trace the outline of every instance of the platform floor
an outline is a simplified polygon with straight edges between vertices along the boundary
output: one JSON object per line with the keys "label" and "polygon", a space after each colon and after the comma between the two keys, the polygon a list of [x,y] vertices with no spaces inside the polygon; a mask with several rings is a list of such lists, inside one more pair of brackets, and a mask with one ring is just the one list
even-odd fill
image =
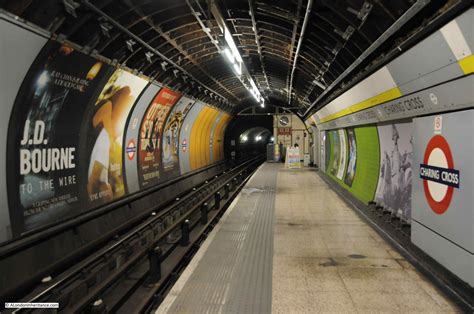
{"label": "platform floor", "polygon": [[374,231],[311,169],[291,170],[283,168],[281,164],[266,163],[255,174],[229,208],[165,299],[156,313],[310,313],[327,312],[338,313],[357,312],[361,313],[374,312],[437,312],[441,313],[456,312],[457,308]]}

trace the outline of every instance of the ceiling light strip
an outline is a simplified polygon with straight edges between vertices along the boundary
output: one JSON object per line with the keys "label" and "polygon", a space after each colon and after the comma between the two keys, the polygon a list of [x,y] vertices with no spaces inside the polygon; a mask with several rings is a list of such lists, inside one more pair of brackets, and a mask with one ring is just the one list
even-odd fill
{"label": "ceiling light strip", "polygon": [[289,106],[291,104],[292,92],[293,80],[299,54],[302,44],[305,32],[312,6],[313,1],[309,0],[308,2],[306,11],[303,24],[302,26],[301,33],[298,43],[297,48],[295,55],[292,69],[290,78],[290,82],[288,92],[288,102]]}

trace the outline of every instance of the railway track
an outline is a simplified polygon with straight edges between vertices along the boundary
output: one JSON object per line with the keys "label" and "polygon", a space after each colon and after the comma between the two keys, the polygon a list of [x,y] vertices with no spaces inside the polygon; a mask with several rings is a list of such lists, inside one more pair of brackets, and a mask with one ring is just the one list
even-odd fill
{"label": "railway track", "polygon": [[[59,273],[46,277],[27,295],[17,302],[58,302],[60,306],[59,312],[70,313],[105,313],[110,312],[125,313],[148,312],[157,306],[203,240],[250,175],[264,160],[259,156],[250,159],[193,188],[167,206],[153,212],[149,216],[122,233],[116,235],[105,245],[93,253],[78,259],[74,265]],[[30,313],[36,311],[24,309],[13,312]]]}

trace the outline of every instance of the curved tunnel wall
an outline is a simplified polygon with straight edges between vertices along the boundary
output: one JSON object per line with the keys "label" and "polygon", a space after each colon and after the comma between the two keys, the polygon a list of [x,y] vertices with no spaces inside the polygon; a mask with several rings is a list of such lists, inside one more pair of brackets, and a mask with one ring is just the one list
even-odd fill
{"label": "curved tunnel wall", "polygon": [[474,284],[474,231],[473,226],[474,218],[472,188],[473,184],[472,159],[473,143],[472,139],[474,98],[472,88],[474,81],[474,39],[472,25],[473,11],[472,7],[368,77],[335,98],[305,122],[318,126],[313,130],[320,133],[320,168],[333,180],[362,202],[376,201],[391,213],[411,225],[411,241],[418,247],[472,288]]}
{"label": "curved tunnel wall", "polygon": [[[411,197],[399,196],[411,194],[411,181],[413,146],[413,132],[412,119],[417,116],[449,111],[472,108],[472,83],[474,42],[472,28],[469,24],[474,14],[474,9],[470,9],[448,23],[416,45],[331,101],[308,119],[307,123],[316,123],[319,130],[325,132],[321,138],[325,138],[325,150],[320,156],[325,160],[323,168],[328,175],[364,203],[374,200],[396,211],[401,211],[408,221],[411,217]],[[430,58],[426,58],[426,51],[430,51]],[[392,177],[386,174],[392,171]],[[348,176],[347,169],[352,169]]]}
{"label": "curved tunnel wall", "polygon": [[[2,143],[7,142],[5,156],[0,167],[6,170],[6,176],[2,175],[1,185],[9,192],[1,197],[1,223],[0,242],[20,236],[25,232],[69,218],[190,172],[223,160],[223,137],[230,115],[199,101],[186,97],[178,92],[149,82],[148,78],[135,75],[126,70],[113,67],[99,60],[75,50],[71,46],[47,39],[23,29],[5,27],[5,47],[2,51],[1,62],[2,73],[23,73],[24,77],[18,77],[3,86],[10,86],[2,100],[2,123]],[[11,58],[18,47],[25,49],[15,58]],[[10,23],[2,20],[2,28]],[[16,60],[15,67],[7,63]]]}

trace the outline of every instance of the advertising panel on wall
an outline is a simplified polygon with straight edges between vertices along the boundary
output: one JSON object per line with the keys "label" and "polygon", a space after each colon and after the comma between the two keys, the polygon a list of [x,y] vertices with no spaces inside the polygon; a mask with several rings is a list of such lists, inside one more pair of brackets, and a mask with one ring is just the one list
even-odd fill
{"label": "advertising panel on wall", "polygon": [[166,88],[162,88],[148,108],[142,121],[140,129],[140,133],[138,147],[138,168],[140,187],[147,187],[158,182],[161,174],[161,143],[164,124],[167,116],[171,109],[179,98],[180,94]]}
{"label": "advertising panel on wall", "polygon": [[332,175],[334,175],[337,179],[342,180],[343,178],[346,162],[346,137],[344,129],[336,130],[330,131],[333,139],[333,158],[331,167],[330,171]]}
{"label": "advertising panel on wall", "polygon": [[0,40],[1,44],[0,53],[0,82],[1,89],[0,106],[0,145],[3,149],[3,153],[0,156],[0,242],[3,242],[13,237],[11,228],[7,188],[7,169],[12,165],[7,165],[7,154],[6,150],[8,139],[8,126],[15,99],[23,81],[29,69],[40,51],[47,42],[47,37],[32,32],[22,27],[18,27],[16,20],[7,17],[0,11]]}
{"label": "advertising panel on wall", "polygon": [[[327,162],[327,150],[329,149],[327,146],[327,141],[326,137],[327,137],[326,131],[320,131],[320,167],[323,172],[326,172]],[[316,130],[315,130],[314,134],[318,131]]]}
{"label": "advertising panel on wall", "polygon": [[344,183],[350,187],[352,185],[355,175],[356,169],[357,149],[357,145],[355,131],[353,128],[349,128],[351,129],[347,129],[347,136],[349,148],[349,156],[346,174],[344,179]]}
{"label": "advertising panel on wall", "polygon": [[340,153],[339,157],[340,157],[337,174],[336,177],[340,180],[344,179],[343,178],[346,165],[347,155],[346,146],[347,148],[346,139],[346,134],[344,129],[339,129],[338,132],[339,137]]}
{"label": "advertising panel on wall", "polygon": [[79,136],[84,122],[79,118],[85,116],[91,104],[93,105],[97,97],[97,93],[105,83],[110,72],[110,67],[67,46],[50,41],[40,53],[26,76],[16,99],[9,127],[7,153],[9,165],[7,177],[8,183],[9,205],[15,234],[36,228],[44,224],[66,218],[88,208],[87,199],[84,189],[84,173],[87,169]]}
{"label": "advertising panel on wall", "polygon": [[179,133],[183,122],[186,115],[191,108],[195,101],[189,98],[183,96],[172,109],[169,114],[165,124],[162,136],[163,136],[162,142],[163,144],[162,155],[163,169],[168,178],[179,175],[179,145],[180,147],[179,138]]}
{"label": "advertising panel on wall", "polygon": [[191,108],[187,115],[185,117],[181,127],[180,135],[180,143],[179,158],[180,170],[181,174],[191,171],[190,156],[191,132],[193,128],[194,123],[196,123],[198,116],[205,106],[206,105],[198,100]]}
{"label": "advertising panel on wall", "polygon": [[220,161],[224,158],[224,136],[225,130],[231,118],[231,116],[230,115],[226,113],[222,113],[222,115],[215,129],[214,128],[213,140],[214,144],[213,145],[213,162]]}
{"label": "advertising panel on wall", "polygon": [[375,201],[397,212],[401,211],[403,216],[409,220],[411,216],[411,190],[413,143],[412,126],[411,122],[393,124],[381,125],[377,127],[379,135],[380,149],[380,166],[379,179],[375,197]]}
{"label": "advertising panel on wall", "polygon": [[160,89],[160,87],[151,83],[142,94],[131,112],[126,130],[124,141],[125,148],[123,152],[124,157],[123,157],[125,168],[125,178],[127,189],[127,193],[132,193],[137,192],[140,188],[138,176],[138,158],[137,153],[138,149],[137,147],[138,143],[140,123],[142,120],[148,107]]}
{"label": "advertising panel on wall", "polygon": [[224,114],[223,112],[219,112],[217,117],[212,126],[210,134],[210,163],[217,161],[216,157],[219,157],[215,154],[215,150],[214,148],[220,144],[216,141],[219,141],[219,137],[216,133],[219,124]]}
{"label": "advertising panel on wall", "polygon": [[205,143],[206,131],[208,124],[212,115],[212,111],[209,106],[205,105],[199,113],[196,118],[192,126],[190,137],[189,145],[189,149],[190,171],[195,170],[205,165],[205,149],[209,149],[208,143],[209,142]]}
{"label": "advertising panel on wall", "polygon": [[325,162],[325,167],[324,171],[327,172],[329,171],[329,166],[331,154],[333,153],[331,148],[330,137],[330,131],[324,131],[325,153],[325,158],[324,156]]}
{"label": "advertising panel on wall", "polygon": [[112,75],[102,90],[95,103],[93,111],[86,126],[88,133],[86,149],[89,155],[87,189],[90,202],[96,206],[113,200],[121,197],[125,195],[125,188],[123,170],[123,136],[126,122],[133,105],[148,83],[149,82],[121,69],[117,69]]}
{"label": "advertising panel on wall", "polygon": [[201,162],[200,167],[204,167],[211,164],[211,159],[213,148],[213,135],[212,131],[215,124],[220,114],[219,110],[214,108],[210,107],[211,113],[207,122],[205,126],[204,135],[202,139],[202,150],[204,153],[201,158]]}
{"label": "advertising panel on wall", "polygon": [[[342,187],[348,191],[359,200],[366,204],[374,199],[379,177],[380,161],[379,135],[376,126],[364,126],[354,128],[346,129],[348,145],[348,155],[346,168],[341,172],[345,172],[344,180],[337,180],[336,174],[340,170],[337,166],[337,161],[341,159],[339,153],[341,151],[340,142],[340,137],[345,134],[338,131],[323,131],[326,135],[326,139],[330,138],[329,143],[326,140],[324,149],[326,152],[326,164],[332,165],[325,171],[329,177]],[[332,137],[337,136],[336,142]],[[332,169],[333,165],[336,165],[333,172]],[[329,154],[326,151],[332,150]],[[335,149],[339,152],[334,153]],[[341,164],[346,163],[344,160]]]}
{"label": "advertising panel on wall", "polygon": [[335,176],[338,172],[339,163],[340,157],[340,148],[338,132],[335,130],[329,131],[332,138],[332,147],[333,149],[331,153],[333,158],[330,167],[330,173]]}

